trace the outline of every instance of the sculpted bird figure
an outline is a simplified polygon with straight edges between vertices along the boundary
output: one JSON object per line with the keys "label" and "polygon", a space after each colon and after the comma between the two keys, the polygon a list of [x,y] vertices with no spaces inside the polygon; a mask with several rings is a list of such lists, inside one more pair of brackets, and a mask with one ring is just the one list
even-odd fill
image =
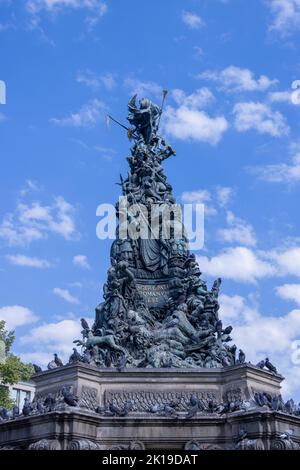
{"label": "sculpted bird figure", "polygon": [[12,415],[14,419],[18,417],[20,414],[20,410],[18,406],[16,405],[15,405],[12,410]]}
{"label": "sculpted bird figure", "polygon": [[246,356],[244,352],[240,349],[239,352],[239,363],[241,364],[245,363]]}
{"label": "sculpted bird figure", "polygon": [[74,406],[74,407],[78,405],[78,401],[79,399],[76,395],[71,392],[69,387],[64,386],[62,389],[62,393],[65,403],[70,406]]}
{"label": "sculpted bird figure", "polygon": [[84,330],[88,330],[90,329],[88,324],[86,320],[83,318],[81,318],[81,325],[83,329]]}
{"label": "sculpted bird figure", "polygon": [[270,362],[268,356],[265,360],[265,367],[270,371],[274,373],[277,373],[277,368]]}
{"label": "sculpted bird figure", "polygon": [[121,354],[118,359],[116,365],[116,369],[119,371],[117,372],[122,372],[126,366],[127,358],[125,354]]}
{"label": "sculpted bird figure", "polygon": [[287,430],[279,436],[281,440],[282,439],[287,440],[291,439],[291,438],[293,435],[294,431],[290,429]]}
{"label": "sculpted bird figure", "polygon": [[50,392],[45,399],[44,401],[44,405],[47,409],[49,411],[53,411],[54,407],[56,403],[56,400],[54,396],[53,396]]}
{"label": "sculpted bird figure", "polygon": [[54,361],[57,366],[57,367],[61,367],[63,366],[63,362],[62,361],[58,356],[56,352],[54,355]]}
{"label": "sculpted bird figure", "polygon": [[47,369],[50,370],[56,369],[58,367],[55,361],[56,360],[53,360],[49,362],[47,366]]}
{"label": "sculpted bird figure", "polygon": [[257,367],[261,369],[263,369],[265,366],[265,360],[262,360],[256,364],[256,368]]}
{"label": "sculpted bird figure", "polygon": [[185,419],[190,419],[197,415],[197,414],[200,410],[200,405],[198,397],[195,395],[191,395],[189,405],[188,411],[186,417],[185,415]]}
{"label": "sculpted bird figure", "polygon": [[29,416],[33,409],[33,407],[31,401],[27,398],[25,398],[24,401],[23,409],[22,410],[22,414],[25,416]]}
{"label": "sculpted bird figure", "polygon": [[81,360],[81,356],[75,347],[74,349],[73,347],[73,352],[70,357],[69,360],[69,364],[73,364],[79,362]]}
{"label": "sculpted bird figure", "polygon": [[0,410],[0,418],[2,418],[4,420],[10,419],[9,418],[8,410],[4,407],[1,407]]}

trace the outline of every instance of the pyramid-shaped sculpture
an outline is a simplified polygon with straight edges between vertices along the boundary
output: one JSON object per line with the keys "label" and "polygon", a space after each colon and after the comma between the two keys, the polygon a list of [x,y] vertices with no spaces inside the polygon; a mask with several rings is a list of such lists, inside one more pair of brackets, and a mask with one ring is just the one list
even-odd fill
{"label": "pyramid-shaped sculpture", "polygon": [[111,246],[111,263],[104,288],[104,300],[96,309],[96,319],[92,329],[83,321],[83,341],[77,342],[86,347],[86,360],[103,366],[107,364],[117,367],[184,367],[188,368],[229,366],[245,360],[243,352],[236,359],[236,345],[230,345],[231,326],[224,328],[218,314],[218,297],[221,280],[216,280],[210,291],[202,279],[200,269],[194,254],[190,253],[186,234],[181,218],[180,208],[176,203],[171,186],[166,177],[163,166],[163,161],[175,154],[173,150],[158,133],[158,128],[162,109],[145,99],[141,100],[139,109],[136,105],[136,96],[129,101],[130,136],[135,140],[128,160],[129,170],[126,180],[121,177],[122,196],[115,207],[119,222],[116,233],[116,239]]}

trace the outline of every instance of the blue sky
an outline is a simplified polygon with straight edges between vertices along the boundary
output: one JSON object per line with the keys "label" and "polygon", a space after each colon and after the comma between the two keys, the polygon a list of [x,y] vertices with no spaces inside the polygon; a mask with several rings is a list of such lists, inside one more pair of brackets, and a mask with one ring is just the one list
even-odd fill
{"label": "blue sky", "polygon": [[153,0],[149,1],[131,0],[30,0],[18,1],[0,0],[0,80],[5,81],[7,89],[6,104],[0,105],[0,317],[16,330],[15,351],[28,361],[47,363],[56,350],[66,359],[80,328],[78,320],[82,315],[93,319],[95,305],[102,299],[102,287],[108,266],[110,242],[96,238],[96,207],[101,203],[115,203],[119,194],[118,173],[126,174],[129,143],[120,128],[104,126],[107,111],[124,122],[127,100],[135,91],[160,103],[162,87],[170,90],[161,127],[178,154],[164,165],[179,202],[205,202],[205,248],[197,253],[204,277],[210,284],[218,275],[223,278],[221,301],[224,322],[234,324],[234,341],[246,351],[249,360],[256,361],[268,355],[286,377],[285,393],[299,398],[300,368],[296,341],[300,339],[300,230],[299,217],[300,149],[299,128],[300,106],[291,101],[292,82],[300,78],[299,42],[300,36],[300,0]]}

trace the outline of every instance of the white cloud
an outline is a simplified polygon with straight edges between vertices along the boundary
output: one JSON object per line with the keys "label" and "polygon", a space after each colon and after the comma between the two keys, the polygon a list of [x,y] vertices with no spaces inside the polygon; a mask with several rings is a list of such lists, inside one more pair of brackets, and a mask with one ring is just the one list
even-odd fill
{"label": "white cloud", "polygon": [[57,323],[49,323],[33,328],[29,335],[23,336],[21,340],[23,344],[35,342],[53,346],[56,344],[63,345],[70,342],[69,346],[64,346],[63,349],[67,351],[70,350],[65,348],[68,348],[72,343],[74,339],[80,337],[81,326],[79,321],[75,320],[63,320]]}
{"label": "white cloud", "polygon": [[99,75],[95,74],[96,73],[89,71],[91,70],[87,70],[84,72],[79,72],[76,78],[76,81],[83,84],[92,89],[96,90],[103,86],[108,90],[112,90],[116,85],[116,81],[115,76],[111,73],[107,73]]}
{"label": "white cloud", "polygon": [[256,80],[252,71],[248,69],[244,69],[234,66],[230,66],[220,71],[213,70],[203,72],[196,77],[198,78],[219,83],[221,89],[230,92],[241,92],[245,91],[249,92],[256,91],[265,91],[270,87],[278,82],[278,81],[274,79],[269,79],[266,75],[262,75],[258,78]]}
{"label": "white cloud", "polygon": [[209,191],[206,189],[200,189],[193,191],[183,192],[181,195],[181,199],[183,203],[198,204],[203,204],[206,217],[207,216],[213,216],[217,214],[217,210],[215,206],[219,205],[218,206],[222,208],[226,207],[233,193],[233,189],[229,187],[218,186],[211,191]]}
{"label": "white cloud", "polygon": [[210,117],[206,112],[182,105],[177,108],[174,108],[168,105],[163,122],[165,131],[170,135],[180,140],[184,140],[209,143],[213,145],[217,144],[221,139],[224,133],[228,130],[229,124],[224,116]]}
{"label": "white cloud", "polygon": [[36,182],[29,179],[27,180],[26,181],[24,186],[20,191],[20,195],[23,197],[30,193],[31,192],[37,192],[41,190],[41,188]]}
{"label": "white cloud", "polygon": [[181,196],[181,198],[184,203],[197,204],[203,204],[204,206],[205,215],[216,215],[217,212],[215,208],[213,207],[212,202],[212,198],[211,193],[207,190],[199,189],[199,190],[187,192],[183,192]]}
{"label": "white cloud", "polygon": [[218,186],[216,189],[217,200],[219,204],[221,207],[225,207],[227,205],[234,193],[234,192],[233,188],[229,187],[224,187]]}
{"label": "white cloud", "polygon": [[22,344],[33,344],[35,349],[37,349],[44,353],[49,351],[48,362],[52,359],[52,353],[56,352],[59,353],[70,354],[74,345],[72,345],[73,341],[81,337],[81,326],[79,321],[75,320],[63,320],[56,323],[50,323],[42,325],[32,329],[30,333],[20,338]]}
{"label": "white cloud", "polygon": [[[245,326],[237,327],[235,333],[235,337],[238,338],[240,343],[246,346],[252,357],[258,360],[260,356],[264,357],[271,352],[271,357],[274,362],[273,354],[280,352],[287,354],[287,352],[290,346],[289,340],[294,333],[294,328],[291,324],[291,319],[287,323],[286,318],[282,319],[274,317],[262,317],[258,320],[257,317],[255,322],[251,322]],[[283,327],[289,332],[283,331]]]}
{"label": "white cloud", "polygon": [[80,127],[92,127],[96,125],[99,121],[103,112],[106,108],[105,104],[101,101],[97,99],[93,99],[93,100],[83,106],[79,111],[75,113],[71,113],[70,115],[63,118],[51,118],[50,122],[56,125],[62,126],[79,128]]}
{"label": "white cloud", "polygon": [[214,277],[221,277],[225,279],[230,279],[237,282],[250,283],[254,283],[259,279],[272,276],[276,274],[276,267],[272,264],[260,258],[255,252],[248,248],[243,246],[238,246],[236,247],[227,249],[221,253],[209,259],[208,257],[202,256],[197,256],[201,271],[206,275]]}
{"label": "white cloud", "polygon": [[287,35],[300,28],[300,0],[268,0],[267,4],[271,11],[273,19],[270,25],[270,29],[278,32],[283,36]]}
{"label": "white cloud", "polygon": [[103,159],[108,161],[112,161],[114,156],[115,156],[116,152],[114,149],[106,147],[104,147],[96,145],[96,146],[93,147],[93,150],[99,153]]}
{"label": "white cloud", "polygon": [[291,163],[282,163],[266,165],[264,166],[250,167],[249,171],[255,174],[260,179],[267,182],[272,183],[285,183],[289,184],[298,183],[300,180],[300,143],[294,143],[290,145]]}
{"label": "white cloud", "polygon": [[[69,283],[69,286],[80,289],[84,286],[83,285],[81,282],[77,281],[71,283]],[[72,315],[74,314],[69,314]]]}
{"label": "white cloud", "polygon": [[59,297],[67,302],[74,304],[78,304],[80,303],[78,299],[71,294],[67,289],[63,289],[57,287],[52,290],[53,294]]}
{"label": "white cloud", "polygon": [[9,22],[5,23],[0,23],[0,33],[3,32],[13,29],[16,29],[16,25],[12,22]]}
{"label": "white cloud", "polygon": [[45,38],[46,37],[44,31],[40,26],[41,18],[43,13],[51,16],[52,20],[55,15],[62,13],[68,10],[81,10],[86,12],[85,22],[87,26],[88,31],[92,31],[102,17],[107,13],[108,9],[107,4],[102,0],[26,0],[26,9],[31,18],[30,27],[34,29],[39,29]]}
{"label": "white cloud", "polygon": [[102,158],[108,161],[111,161],[116,154],[117,153],[115,149],[98,145],[89,145],[84,141],[80,139],[74,138],[70,138],[69,140],[75,144],[81,147],[82,149],[91,151],[92,152],[96,152],[100,154]]}
{"label": "white cloud", "polygon": [[90,266],[87,257],[84,255],[77,255],[73,257],[73,264],[76,266],[80,267],[84,269],[90,269]]}
{"label": "white cloud", "polygon": [[95,2],[97,1],[98,3],[95,8],[93,13],[86,18],[86,22],[87,26],[89,32],[93,31],[93,30],[103,16],[107,13],[108,9],[107,3],[106,3],[101,0],[94,0]]}
{"label": "white cloud", "polygon": [[258,167],[251,169],[258,177],[260,179],[272,183],[296,183],[300,181],[300,154],[299,156],[294,157],[291,164],[282,163],[269,165]]}
{"label": "white cloud", "polygon": [[187,11],[183,11],[182,14],[182,19],[183,21],[189,28],[194,29],[199,29],[199,28],[204,26],[206,24],[205,23],[201,17],[195,13]]}
{"label": "white cloud", "polygon": [[11,306],[5,306],[0,308],[0,320],[5,320],[7,329],[14,329],[18,327],[36,322],[38,318],[31,310],[25,307],[17,305]]}
{"label": "white cloud", "polygon": [[62,197],[55,197],[53,205],[43,205],[39,202],[34,202],[30,205],[20,202],[18,204],[15,213],[10,213],[5,215],[0,226],[0,237],[10,245],[27,245],[34,241],[44,239],[48,237],[49,233],[54,233],[59,235],[67,240],[76,239],[80,234],[77,232],[74,218],[75,208]]}
{"label": "white cloud", "polygon": [[256,238],[254,230],[252,226],[241,219],[235,216],[231,211],[227,211],[226,218],[227,223],[229,226],[228,228],[220,229],[218,231],[218,236],[223,242],[230,243],[241,243],[248,246],[256,246]]}
{"label": "white cloud", "polygon": [[291,350],[291,340],[300,334],[300,310],[295,310],[285,315],[278,317],[268,315],[264,316],[260,314],[256,306],[249,306],[247,301],[243,297],[237,296],[220,296],[220,301],[221,305],[220,312],[221,319],[224,306],[225,317],[230,318],[233,326],[234,326],[233,335],[235,341],[241,347],[246,349],[249,359],[254,363],[268,354],[275,363],[274,355],[283,353],[288,356],[288,351]]}
{"label": "white cloud", "polygon": [[234,105],[233,112],[235,116],[235,127],[240,132],[244,132],[250,130],[254,130],[262,134],[268,134],[274,137],[280,137],[289,133],[289,128],[283,115],[277,111],[273,111],[267,104],[256,102],[241,102]]}
{"label": "white cloud", "polygon": [[206,202],[211,201],[211,195],[209,191],[205,189],[200,189],[195,191],[187,192],[182,193],[181,199],[185,202],[196,203],[202,204]]}
{"label": "white cloud", "polygon": [[74,9],[72,10],[86,9],[92,11],[97,16],[103,16],[107,11],[107,4],[102,0],[27,0],[26,4],[26,8],[29,13],[35,15],[43,11],[50,13],[58,13],[62,12],[66,9]]}
{"label": "white cloud", "polygon": [[279,372],[287,378],[283,383],[283,389],[286,399],[291,397],[292,394],[298,391],[300,380],[300,366],[294,364],[292,358],[293,349],[292,344],[294,340],[299,339],[300,335],[300,310],[294,310],[286,314],[279,317],[268,315],[263,316],[254,301],[237,296],[220,295],[220,317],[226,321],[230,321],[233,327],[232,336],[234,341],[238,347],[243,349],[246,353],[246,360],[250,360],[254,364],[265,357],[269,357],[271,361],[275,364]]}
{"label": "white cloud", "polygon": [[195,51],[194,53],[194,57],[197,59],[201,59],[203,57],[204,53],[203,49],[202,48],[198,46],[194,46],[193,49]]}
{"label": "white cloud", "polygon": [[198,109],[203,107],[209,104],[215,100],[215,98],[211,91],[208,88],[204,87],[196,90],[193,94],[187,95],[184,91],[180,89],[176,89],[172,90],[172,95],[174,100],[178,105],[187,107],[193,109]]}
{"label": "white cloud", "polygon": [[162,87],[156,83],[151,81],[142,81],[137,79],[131,78],[125,78],[124,83],[125,87],[129,89],[130,96],[131,95],[137,94],[140,98],[149,96],[160,97],[161,97],[162,93]]}
{"label": "white cloud", "polygon": [[[53,356],[52,351],[45,352],[42,350],[38,350],[40,351],[30,352],[18,352],[18,355],[24,363],[27,363],[36,364],[46,369],[46,368],[48,364],[53,358]],[[66,361],[68,356],[66,353],[65,357]]]}
{"label": "white cloud", "polygon": [[285,284],[280,286],[279,286],[275,289],[278,296],[286,300],[291,300],[295,302],[300,306],[300,284]]}
{"label": "white cloud", "polygon": [[272,92],[268,94],[268,98],[270,102],[280,103],[284,103],[293,104],[292,101],[292,92],[288,91],[275,91],[277,92]]}
{"label": "white cloud", "polygon": [[259,315],[256,308],[256,305],[249,305],[245,298],[239,295],[235,295],[231,296],[225,294],[221,294],[219,298],[220,306],[220,315],[223,321],[230,322],[234,321],[235,325],[243,323],[246,321],[254,321]]}
{"label": "white cloud", "polygon": [[36,228],[31,225],[27,225],[19,224],[19,222],[14,220],[14,214],[7,214],[4,218],[0,226],[0,237],[7,242],[9,246],[23,245],[27,245],[34,241],[42,239],[48,237],[41,230]]}
{"label": "white cloud", "polygon": [[224,294],[219,295],[220,311],[220,316],[223,321],[230,321],[233,319],[239,319],[244,308],[245,303],[245,299],[239,295],[235,295],[231,296]]}
{"label": "white cloud", "polygon": [[[72,238],[76,229],[73,217],[75,210],[73,206],[62,197],[56,197],[53,206],[42,206],[38,203],[32,205],[31,207],[24,204],[19,205],[20,213],[20,221],[25,224],[29,223],[45,223],[47,229],[62,236],[66,239]],[[56,216],[55,218],[51,212],[56,212]]]}
{"label": "white cloud", "polygon": [[284,250],[277,250],[269,251],[262,253],[265,258],[277,263],[278,269],[278,274],[282,276],[287,275],[292,275],[300,277],[300,247],[294,246],[296,247],[291,247]]}
{"label": "white cloud", "polygon": [[[65,363],[68,359],[74,346],[73,341],[81,338],[81,325],[79,319],[65,319],[54,323],[46,323],[37,327],[32,329],[30,333],[20,338],[20,342],[25,345],[30,344],[33,350],[21,354],[22,360],[33,362],[41,365],[45,367],[53,358],[53,353],[57,353]],[[87,320],[90,324],[94,323],[92,318],[87,318]]]}
{"label": "white cloud", "polygon": [[9,262],[14,265],[25,267],[30,267],[42,269],[49,268],[53,265],[48,261],[47,260],[34,257],[29,257],[24,255],[18,254],[15,255],[7,255],[6,257]]}

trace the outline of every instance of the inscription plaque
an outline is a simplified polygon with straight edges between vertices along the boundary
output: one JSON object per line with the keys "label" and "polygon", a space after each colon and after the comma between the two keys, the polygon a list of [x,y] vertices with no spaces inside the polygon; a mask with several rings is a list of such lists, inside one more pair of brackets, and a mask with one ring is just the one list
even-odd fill
{"label": "inscription plaque", "polygon": [[167,282],[159,282],[155,281],[151,282],[148,281],[143,283],[140,282],[136,284],[138,292],[144,300],[147,306],[152,307],[157,307],[165,305],[165,304],[169,297],[169,286]]}

